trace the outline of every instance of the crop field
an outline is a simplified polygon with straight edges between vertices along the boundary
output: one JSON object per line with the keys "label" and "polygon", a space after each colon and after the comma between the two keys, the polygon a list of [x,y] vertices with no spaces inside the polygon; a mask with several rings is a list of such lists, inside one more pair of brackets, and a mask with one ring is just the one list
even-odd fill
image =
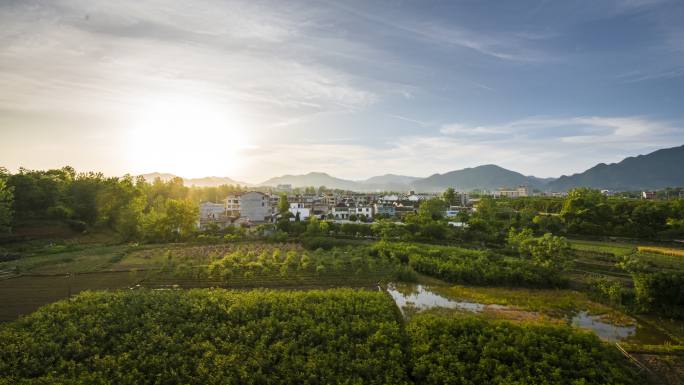
{"label": "crop field", "polygon": [[128,246],[117,246],[69,247],[49,247],[15,260],[0,263],[0,270],[11,271],[20,274],[28,273],[41,274],[58,274],[79,273],[101,271],[106,269],[113,264],[127,252]]}
{"label": "crop field", "polygon": [[349,248],[326,251],[309,251],[296,244],[239,243],[214,246],[156,245],[140,247],[110,246],[40,254],[3,263],[0,268],[11,273],[6,276],[11,279],[0,279],[0,321],[10,321],[35,310],[40,306],[88,289],[92,290],[126,288],[136,285],[152,288],[206,288],[211,287],[234,288],[312,288],[353,287],[376,288],[379,283],[385,282],[395,276],[396,262],[385,259],[369,257],[363,248]]}
{"label": "crop field", "polygon": [[579,240],[570,240],[571,247],[575,250],[585,251],[602,254],[611,254],[615,256],[621,256],[633,253],[636,249],[636,245],[627,243],[593,241]]}
{"label": "crop field", "polygon": [[684,258],[684,249],[674,248],[659,247],[649,246],[640,246],[636,249],[641,253],[659,254],[671,256]]}
{"label": "crop field", "polygon": [[639,246],[635,244],[608,242],[571,240],[571,245],[575,258],[573,269],[569,272],[568,276],[572,282],[576,283],[579,287],[588,285],[597,280],[606,280],[619,282],[624,286],[633,287],[632,274],[621,266],[624,262],[638,263],[642,270],[653,273],[658,272],[675,272],[684,270],[684,258],[679,255],[684,250],[666,247],[646,246]]}
{"label": "crop field", "polygon": [[380,281],[389,279],[397,265],[394,261],[384,258],[370,256],[365,248],[350,248],[309,251],[296,244],[261,244],[257,243],[146,250],[132,253],[121,260],[114,268],[119,269],[144,268],[152,266],[160,268],[159,273],[143,281],[146,286],[156,282],[178,281],[188,286],[209,284],[230,287],[245,287],[301,285],[325,286],[344,285],[348,286],[365,285],[375,286]]}
{"label": "crop field", "polygon": [[468,317],[419,316],[404,325],[392,300],[381,292],[347,289],[296,291],[269,290],[235,291],[218,289],[166,290],[141,289],[110,292],[84,292],[70,300],[51,304],[18,321],[0,326],[0,384],[92,384],[99,383],[142,384],[165,383],[202,384],[468,384],[472,385],[507,384],[640,384],[642,380],[617,351],[593,335],[562,326],[526,325]]}

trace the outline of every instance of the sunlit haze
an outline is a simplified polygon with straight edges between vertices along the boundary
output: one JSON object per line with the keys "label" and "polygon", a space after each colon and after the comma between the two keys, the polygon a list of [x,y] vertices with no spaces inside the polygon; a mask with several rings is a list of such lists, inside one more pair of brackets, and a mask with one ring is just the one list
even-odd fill
{"label": "sunlit haze", "polygon": [[580,172],[600,162],[616,162],[622,158],[684,143],[684,2],[661,0],[610,0],[587,4],[581,1],[451,2],[395,1],[380,2],[238,1],[136,1],[63,0],[57,1],[0,1],[0,164],[12,170],[22,167],[42,169],[71,165],[80,171],[95,170],[114,175],[166,172],[188,177],[227,176],[241,181],[260,182],[272,176],[319,171],[354,180],[387,173],[420,176],[491,163],[526,174],[544,177]]}

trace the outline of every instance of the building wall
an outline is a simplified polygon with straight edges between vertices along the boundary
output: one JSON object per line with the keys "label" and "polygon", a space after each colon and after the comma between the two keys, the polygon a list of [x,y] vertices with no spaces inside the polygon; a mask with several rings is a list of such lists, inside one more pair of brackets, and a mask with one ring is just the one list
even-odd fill
{"label": "building wall", "polygon": [[201,202],[199,207],[200,219],[218,219],[225,215],[226,209],[225,204],[221,203],[205,202]]}
{"label": "building wall", "polygon": [[240,216],[240,194],[231,194],[224,200],[225,204],[227,213],[230,216],[236,217]]}
{"label": "building wall", "polygon": [[271,216],[270,201],[268,196],[259,192],[247,192],[239,196],[239,206],[240,216],[248,218],[251,222],[259,222],[267,220]]}

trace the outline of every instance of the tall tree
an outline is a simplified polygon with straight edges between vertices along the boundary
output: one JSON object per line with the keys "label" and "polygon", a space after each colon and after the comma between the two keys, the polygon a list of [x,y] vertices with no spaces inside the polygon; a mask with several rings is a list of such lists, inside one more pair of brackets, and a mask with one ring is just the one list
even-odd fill
{"label": "tall tree", "polygon": [[457,201],[457,197],[454,188],[450,187],[444,191],[442,199],[446,202],[446,204],[450,206],[455,205],[456,205]]}
{"label": "tall tree", "polygon": [[446,204],[443,200],[436,198],[426,200],[421,203],[418,210],[418,215],[421,219],[426,220],[438,220],[443,218],[445,213],[446,208]]}
{"label": "tall tree", "polygon": [[0,168],[0,233],[10,232],[13,216],[13,205],[14,199],[13,190],[12,186],[8,186],[6,178],[8,174],[5,168]]}
{"label": "tall tree", "polygon": [[290,205],[289,204],[288,199],[286,194],[281,194],[280,197],[278,205],[278,211],[281,216],[286,216],[289,212]]}

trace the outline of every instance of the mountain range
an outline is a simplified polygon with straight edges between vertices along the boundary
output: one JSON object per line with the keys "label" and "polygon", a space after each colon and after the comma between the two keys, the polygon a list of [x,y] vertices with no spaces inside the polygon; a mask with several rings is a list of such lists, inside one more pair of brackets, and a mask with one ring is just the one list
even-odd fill
{"label": "mountain range", "polygon": [[[185,186],[214,187],[222,185],[237,185],[246,186],[250,184],[234,180],[228,177],[223,177],[209,176],[211,177],[193,178],[182,178]],[[176,175],[168,173],[163,173],[153,172],[155,173],[142,174],[146,181],[151,182],[158,178],[165,182],[177,177]]]}
{"label": "mountain range", "polygon": [[[529,176],[491,164],[457,170],[424,178],[392,174],[387,174],[357,181],[337,178],[323,172],[312,172],[300,175],[285,175],[269,179],[257,185],[252,185],[224,177],[212,177],[189,179],[184,179],[185,185],[208,186],[217,186],[223,184],[238,184],[244,186],[274,186],[288,184],[293,187],[324,186],[331,188],[360,191],[398,191],[413,190],[421,192],[439,192],[451,186],[460,191],[483,190],[495,190],[501,187],[513,187],[524,185],[543,191],[565,191],[577,187],[587,187],[614,190],[640,190],[684,186],[684,146],[658,150],[650,154],[627,158],[618,163],[608,164],[601,163],[581,173],[555,178],[540,178]],[[143,175],[149,180],[159,177],[165,181],[175,176],[171,174],[152,173]]]}
{"label": "mountain range", "polygon": [[547,184],[547,188],[554,191],[564,191],[576,187],[586,187],[624,191],[625,190],[642,190],[659,189],[667,187],[679,187],[684,186],[684,145],[682,146],[658,150],[649,154],[626,158],[618,163],[608,164],[601,163],[581,173],[568,176],[563,176]]}

